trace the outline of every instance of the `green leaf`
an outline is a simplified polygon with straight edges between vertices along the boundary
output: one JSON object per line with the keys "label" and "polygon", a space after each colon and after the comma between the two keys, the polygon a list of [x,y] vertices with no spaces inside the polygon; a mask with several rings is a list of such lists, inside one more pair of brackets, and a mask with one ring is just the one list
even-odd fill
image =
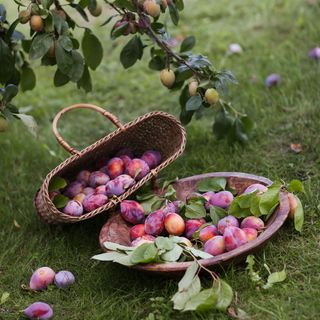
{"label": "green leaf", "polygon": [[78,11],[78,12],[82,17],[85,21],[89,22],[89,21],[88,17],[86,13],[80,5],[75,3],[70,3],[69,5]]}
{"label": "green leaf", "polygon": [[118,263],[125,266],[130,266],[134,265],[131,261],[131,255],[129,255],[117,252],[107,252],[109,253],[105,253],[93,256],[92,259],[100,261],[106,261]]}
{"label": "green leaf", "polygon": [[177,199],[177,196],[176,191],[172,185],[169,185],[167,188],[165,195],[164,193],[164,198],[165,198],[169,200],[173,201]]}
{"label": "green leaf", "polygon": [[33,39],[31,45],[29,53],[29,57],[32,61],[33,60],[37,59],[45,55],[53,44],[54,43],[54,39],[52,35],[50,34],[37,34]]}
{"label": "green leaf", "polygon": [[224,281],[220,279],[219,279],[214,282],[213,287],[218,297],[218,299],[215,306],[215,309],[225,312],[230,305],[232,301],[233,297],[233,291],[229,284]]}
{"label": "green leaf", "polygon": [[69,198],[63,195],[60,194],[55,196],[52,202],[53,202],[53,203],[58,209],[63,208],[65,207],[69,200]]}
{"label": "green leaf", "polygon": [[184,4],[183,0],[175,0],[176,8],[180,11],[182,11],[184,8]]}
{"label": "green leaf", "polygon": [[112,29],[111,34],[111,39],[113,39],[113,40],[122,35],[127,31],[129,24],[128,22],[123,22],[120,26],[114,29]]}
{"label": "green leaf", "polygon": [[294,218],[294,223],[295,229],[299,232],[303,231],[302,230],[303,225],[304,221],[304,212],[302,204],[300,200],[296,195],[295,198],[297,202],[297,207],[295,211]]}
{"label": "green leaf", "polygon": [[158,249],[171,250],[174,248],[174,243],[170,238],[166,237],[158,236],[155,241],[155,245],[156,245]]}
{"label": "green leaf", "polygon": [[261,279],[259,273],[254,271],[255,260],[253,255],[248,255],[246,259],[247,266],[246,268],[248,271],[251,281],[257,283],[255,282],[259,282]]}
{"label": "green leaf", "polygon": [[178,260],[183,252],[183,251],[182,247],[177,244],[176,243],[172,249],[166,252],[161,255],[161,259],[168,262],[174,262]]}
{"label": "green leaf", "polygon": [[105,242],[104,243],[104,247],[109,250],[116,251],[118,250],[123,251],[131,251],[135,250],[135,247],[127,246],[122,245],[117,243],[107,241]]}
{"label": "green leaf", "polygon": [[190,51],[195,45],[196,41],[195,37],[191,35],[191,36],[186,37],[181,44],[180,51],[181,52]]}
{"label": "green leaf", "polygon": [[191,252],[195,257],[203,259],[208,259],[213,257],[212,255],[201,250],[197,249],[193,247],[186,247],[185,249]]}
{"label": "green leaf", "polygon": [[161,198],[155,195],[146,200],[141,202],[140,203],[144,210],[147,214],[154,211],[158,209],[162,206],[164,200]]}
{"label": "green leaf", "polygon": [[59,37],[58,41],[61,46],[67,51],[70,52],[73,48],[73,43],[71,39],[67,36],[62,35],[62,36]]}
{"label": "green leaf", "polygon": [[206,289],[201,291],[196,295],[195,295],[188,300],[185,305],[183,309],[183,311],[197,311],[202,312],[207,311],[214,308],[218,300],[218,296],[216,292],[216,291],[211,288],[210,289]]}
{"label": "green leaf", "polygon": [[201,107],[202,103],[202,99],[200,95],[198,95],[190,97],[186,104],[186,110],[189,111],[193,111],[197,110]]}
{"label": "green leaf", "polygon": [[183,291],[187,290],[192,283],[192,282],[199,271],[199,267],[198,263],[194,261],[186,270],[186,271],[183,277],[178,284],[178,289],[180,292]]}
{"label": "green leaf", "polygon": [[198,191],[201,192],[213,191],[217,192],[218,191],[225,190],[227,184],[227,180],[225,178],[221,177],[217,177],[213,178],[209,178],[201,180],[198,185]]}
{"label": "green leaf", "polygon": [[103,48],[99,39],[94,35],[87,29],[85,30],[84,36],[82,40],[82,49],[87,66],[93,70],[94,70],[99,66],[102,60],[103,56]]}
{"label": "green leaf", "polygon": [[84,71],[84,62],[83,58],[79,52],[75,50],[72,50],[71,55],[73,61],[71,69],[67,75],[72,80],[70,81],[76,82],[80,80]]}
{"label": "green leaf", "polygon": [[0,67],[0,83],[5,83],[11,78],[15,68],[14,67],[14,58],[8,45],[4,42],[2,38],[0,38],[0,62],[1,60]]}
{"label": "green leaf", "polygon": [[58,67],[61,73],[62,73],[68,76],[72,69],[73,65],[73,61],[72,54],[64,49],[59,42],[57,42],[56,49],[56,58]]}
{"label": "green leaf", "polygon": [[279,202],[279,193],[282,185],[280,182],[276,182],[269,186],[267,191],[263,193],[260,197],[259,208],[261,212],[262,215],[267,215],[272,212],[272,211],[276,206]]}
{"label": "green leaf", "polygon": [[179,19],[179,13],[174,2],[172,1],[171,0],[168,4],[170,16],[172,21],[175,24],[173,25],[178,25]]}
{"label": "green leaf", "polygon": [[223,217],[227,216],[228,212],[223,209],[219,207],[215,206],[210,206],[210,210],[209,214],[212,221],[212,224],[217,225],[217,224]]}
{"label": "green leaf", "polygon": [[81,79],[77,82],[79,88],[82,88],[86,91],[84,92],[88,92],[92,91],[92,82],[90,73],[87,64],[86,66],[85,64],[84,69]]}
{"label": "green leaf", "polygon": [[1,305],[5,304],[8,299],[9,299],[10,293],[8,292],[3,292],[0,299],[0,305]]}
{"label": "green leaf", "polygon": [[149,63],[149,67],[150,69],[160,71],[164,69],[165,67],[165,58],[163,57],[158,56],[154,56],[150,61]]}
{"label": "green leaf", "polygon": [[36,83],[36,77],[34,71],[30,67],[26,66],[22,68],[21,78],[20,82],[21,90],[24,91],[31,90],[35,87]]}
{"label": "green leaf", "polygon": [[17,19],[12,23],[11,24],[5,35],[5,40],[8,44],[13,37],[14,37],[14,33],[16,33],[15,29],[18,24],[19,24],[20,20],[19,18]]}
{"label": "green leaf", "polygon": [[172,297],[171,301],[173,301],[175,310],[183,310],[187,302],[193,297],[199,294],[199,293],[201,289],[201,285],[199,276],[195,276],[189,286],[187,287],[183,290],[179,291]]}
{"label": "green leaf", "polygon": [[188,68],[184,66],[180,66],[182,67],[178,67],[175,72],[175,82],[178,83],[182,83],[186,80],[192,77],[193,75],[193,71]]}
{"label": "green leaf", "polygon": [[6,103],[11,101],[18,93],[18,87],[16,85],[10,84],[6,86],[2,95],[3,96],[2,99],[3,103]]}
{"label": "green leaf", "polygon": [[61,72],[60,69],[57,68],[57,69],[54,76],[54,83],[55,87],[59,87],[64,85],[68,83],[70,81],[69,77]]}
{"label": "green leaf", "polygon": [[67,181],[64,179],[58,176],[54,176],[50,181],[49,183],[48,190],[50,192],[56,191],[65,188],[67,185]]}
{"label": "green leaf", "polygon": [[[246,194],[242,194],[234,198],[228,210],[228,213],[238,218],[245,217],[252,215],[251,208],[252,204],[255,203],[256,198],[258,197],[257,195],[257,191],[254,192]],[[259,216],[262,214],[260,210],[260,208],[257,216]],[[262,198],[259,198],[259,205],[260,203],[260,199]]]}
{"label": "green leaf", "polygon": [[193,218],[197,219],[204,218],[206,215],[206,211],[203,205],[203,204],[197,202],[193,202],[191,203],[186,205],[185,215],[186,217],[191,219]]}
{"label": "green leaf", "polygon": [[273,284],[278,283],[285,281],[286,277],[286,273],[285,270],[281,270],[283,271],[271,273],[268,277],[267,282],[263,287],[264,289],[268,289],[268,288],[272,287]]}
{"label": "green leaf", "polygon": [[137,60],[142,58],[143,52],[143,45],[141,40],[139,36],[134,36],[125,46],[122,50],[120,54],[120,60],[124,68],[126,69],[130,67],[135,64]]}
{"label": "green leaf", "polygon": [[144,243],[136,248],[132,253],[131,257],[131,261],[133,264],[137,264],[141,263],[143,264],[153,262],[155,262],[158,256],[158,251],[156,247],[153,243]]}
{"label": "green leaf", "polygon": [[38,127],[36,122],[34,118],[32,116],[20,113],[19,114],[15,114],[16,117],[20,119],[27,128],[30,133],[35,137],[37,136]]}
{"label": "green leaf", "polygon": [[287,189],[288,189],[289,192],[300,192],[305,193],[305,191],[302,181],[295,179],[293,180],[291,180],[289,184]]}

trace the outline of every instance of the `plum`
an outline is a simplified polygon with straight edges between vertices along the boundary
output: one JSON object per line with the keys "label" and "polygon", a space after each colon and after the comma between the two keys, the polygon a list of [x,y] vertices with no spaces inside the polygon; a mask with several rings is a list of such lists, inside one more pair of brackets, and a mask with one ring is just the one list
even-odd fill
{"label": "plum", "polygon": [[53,314],[53,311],[51,307],[47,303],[41,302],[35,302],[28,306],[23,312],[25,316],[29,319],[48,319],[52,318]]}
{"label": "plum", "polygon": [[131,241],[135,240],[136,239],[145,235],[146,235],[144,228],[144,224],[138,224],[134,226],[130,229],[130,237]]}
{"label": "plum", "polygon": [[233,216],[229,215],[219,220],[219,221],[217,225],[219,233],[221,234],[225,234],[224,233],[225,228],[230,226],[239,227],[239,223],[237,219]]}
{"label": "plum", "polygon": [[225,252],[226,248],[225,245],[225,241],[223,236],[216,236],[212,238],[205,242],[204,247],[204,251],[214,256],[216,256]]}
{"label": "plum", "polygon": [[133,247],[139,246],[145,243],[152,243],[154,242],[156,238],[151,235],[145,234],[147,235],[144,235],[136,239],[131,242],[131,246],[135,246]]}
{"label": "plum", "polygon": [[219,192],[214,194],[210,197],[209,202],[211,205],[223,208],[223,209],[227,209],[230,205],[234,198],[232,193],[228,191],[221,191]]}
{"label": "plum", "polygon": [[95,192],[93,193],[98,194],[102,194],[107,195],[106,186],[107,185],[101,185],[95,188]]}
{"label": "plum", "polygon": [[54,284],[59,288],[66,288],[75,283],[75,278],[73,274],[69,271],[63,270],[56,273],[54,280]]}
{"label": "plum", "polygon": [[145,218],[145,213],[143,207],[137,202],[133,200],[123,200],[120,204],[120,212],[123,219],[135,225],[143,223]]}
{"label": "plum", "polygon": [[185,224],[185,234],[186,238],[191,239],[192,239],[194,233],[199,229],[201,225],[205,223],[205,220],[203,219],[189,219],[191,220],[187,220]]}
{"label": "plum", "polygon": [[91,172],[87,170],[83,170],[79,172],[76,178],[77,181],[85,185],[88,185],[89,183],[89,179]]}
{"label": "plum", "polygon": [[100,185],[104,185],[110,181],[110,177],[106,174],[100,171],[95,171],[91,173],[89,179],[89,183],[90,187],[95,188]]}
{"label": "plum", "polygon": [[100,166],[99,171],[100,171],[108,175],[108,165],[105,165],[101,167]]}
{"label": "plum", "polygon": [[91,194],[93,195],[89,195],[84,199],[83,204],[84,209],[88,212],[90,212],[104,205],[108,202],[108,198],[106,195],[100,194]]}
{"label": "plum", "polygon": [[77,217],[82,215],[83,213],[83,206],[81,202],[77,200],[70,200],[64,208],[63,211],[66,214],[73,216],[77,216]]}
{"label": "plum", "polygon": [[109,181],[106,185],[106,190],[107,194],[109,197],[114,196],[118,196],[124,193],[129,188],[135,184],[135,180],[128,175],[124,175],[126,174],[119,176],[113,180]]}
{"label": "plum", "polygon": [[47,289],[48,285],[52,284],[54,280],[55,274],[55,273],[51,268],[47,267],[41,267],[34,272],[31,277],[29,285],[32,290],[40,291],[43,290]]}
{"label": "plum", "polygon": [[84,187],[82,183],[78,181],[73,181],[75,182],[71,182],[66,188],[64,195],[70,198],[72,198],[83,191]]}
{"label": "plum", "polygon": [[167,232],[171,235],[179,236],[184,233],[185,227],[185,223],[183,219],[179,214],[175,213],[168,213],[165,218],[164,223],[165,228]]}
{"label": "plum", "polygon": [[243,228],[242,230],[244,231],[247,237],[248,242],[253,240],[257,238],[258,234],[258,231],[256,229],[250,228]]}
{"label": "plum", "polygon": [[150,172],[150,169],[147,163],[144,161],[140,159],[132,159],[128,164],[126,168],[125,173],[127,174],[136,180],[140,180]]}
{"label": "plum", "polygon": [[89,195],[93,194],[95,191],[95,189],[90,187],[87,187],[83,189],[82,193],[86,195],[86,196]]}
{"label": "plum", "polygon": [[80,193],[76,195],[72,200],[74,200],[80,202],[82,205],[84,198],[87,196],[83,193]]}
{"label": "plum", "polygon": [[268,88],[273,87],[279,85],[281,80],[280,75],[273,73],[274,74],[270,74],[265,80],[265,86]]}
{"label": "plum", "polygon": [[229,251],[233,250],[248,242],[247,236],[245,232],[241,229],[237,227],[232,226],[228,226],[230,227],[225,228],[223,236],[224,238],[226,250]]}
{"label": "plum", "polygon": [[209,191],[201,195],[206,199],[205,207],[207,211],[208,210],[209,210],[211,205],[210,202],[211,199],[214,194],[215,196],[215,192],[211,191]]}
{"label": "plum", "polygon": [[165,205],[166,206],[162,208],[163,212],[165,216],[169,213],[179,213],[179,209],[180,205],[182,202],[183,201],[175,200],[177,201],[170,202]]}
{"label": "plum", "polygon": [[257,230],[258,231],[259,231],[264,228],[264,224],[263,220],[258,217],[252,216],[248,216],[250,217],[246,217],[241,223],[241,228],[252,228]]}
{"label": "plum", "polygon": [[134,156],[133,151],[129,148],[124,148],[122,149],[116,153],[116,157],[120,157],[124,155],[127,156],[132,159],[133,157],[134,159]]}
{"label": "plum", "polygon": [[158,210],[149,214],[146,219],[144,224],[146,233],[152,235],[160,235],[164,228],[164,215],[162,210]]}
{"label": "plum", "polygon": [[123,162],[125,167],[127,167],[127,166],[131,160],[132,159],[128,156],[126,155],[122,155],[119,157]]}
{"label": "plum", "polygon": [[298,204],[298,203],[294,194],[290,193],[288,193],[289,207],[290,207],[289,216],[292,219],[294,219],[295,214]]}
{"label": "plum", "polygon": [[312,60],[316,60],[320,59],[320,47],[316,47],[312,49],[311,49],[308,54],[309,58],[314,59]]}
{"label": "plum", "polygon": [[199,234],[199,239],[203,242],[205,242],[214,237],[218,235],[218,230],[216,226],[214,225],[210,225],[208,226],[207,226],[202,229],[201,230]]}
{"label": "plum", "polygon": [[261,184],[257,183],[256,183],[254,184],[253,184],[247,187],[243,193],[245,194],[250,193],[256,191],[258,191],[257,194],[261,194],[267,191],[268,189],[267,187]]}
{"label": "plum", "polygon": [[123,161],[122,159],[118,157],[114,157],[109,161],[107,166],[108,168],[108,173],[111,179],[114,179],[120,175],[124,173],[125,166]]}
{"label": "plum", "polygon": [[161,162],[161,155],[158,151],[150,150],[148,151],[147,151],[142,155],[141,159],[147,163],[150,169],[153,169],[157,167]]}

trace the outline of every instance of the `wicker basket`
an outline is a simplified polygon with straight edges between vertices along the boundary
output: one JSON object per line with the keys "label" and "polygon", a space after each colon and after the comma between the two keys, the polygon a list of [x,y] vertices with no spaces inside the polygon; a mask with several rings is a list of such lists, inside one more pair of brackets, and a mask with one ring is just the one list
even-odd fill
{"label": "wicker basket", "polygon": [[[73,155],[67,159],[49,173],[46,177],[34,200],[37,211],[41,218],[49,223],[73,223],[88,219],[93,217],[112,208],[139,188],[182,154],[184,150],[186,142],[186,137],[185,130],[177,119],[172,115],[162,112],[152,112],[140,117],[129,123],[122,125],[116,117],[102,108],[89,104],[76,104],[63,109],[56,116],[53,121],[52,128],[58,142],[69,152]],[[152,149],[159,151],[162,156],[162,163],[120,196],[110,199],[107,204],[95,210],[78,217],[67,215],[58,210],[49,198],[48,187],[51,179],[55,176],[60,176],[69,179],[73,179],[79,171],[85,169],[94,170],[96,162],[100,159],[111,157],[120,149],[130,147],[138,157],[147,150]],[[81,108],[90,109],[100,113],[111,121],[118,128],[116,130],[81,151],[77,151],[62,139],[57,129],[58,122],[62,115],[72,110]]]}

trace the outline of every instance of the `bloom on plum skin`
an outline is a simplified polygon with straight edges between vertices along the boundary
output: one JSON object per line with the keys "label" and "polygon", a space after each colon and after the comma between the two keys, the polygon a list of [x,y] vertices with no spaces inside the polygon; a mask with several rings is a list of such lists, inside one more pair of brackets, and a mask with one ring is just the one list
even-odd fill
{"label": "bloom on plum skin", "polygon": [[140,224],[144,222],[145,217],[145,213],[143,208],[137,201],[131,200],[123,200],[120,204],[120,211],[122,218],[126,221],[135,225],[136,224]]}
{"label": "bloom on plum skin", "polygon": [[268,88],[275,87],[273,86],[278,86],[280,84],[281,80],[280,75],[274,73],[267,76],[267,78],[265,80],[265,86]]}
{"label": "bloom on plum skin", "polygon": [[30,319],[48,319],[52,318],[53,314],[53,311],[51,307],[47,303],[41,302],[35,302],[27,307],[23,312],[26,317]]}
{"label": "bloom on plum skin", "polygon": [[48,285],[52,284],[54,280],[55,274],[55,273],[51,268],[47,267],[41,267],[34,271],[34,272],[31,277],[29,285],[31,290],[39,291],[47,289]]}
{"label": "bloom on plum skin", "polygon": [[63,270],[56,273],[54,280],[54,284],[59,288],[66,288],[73,284],[75,282],[75,278],[73,274],[69,271]]}

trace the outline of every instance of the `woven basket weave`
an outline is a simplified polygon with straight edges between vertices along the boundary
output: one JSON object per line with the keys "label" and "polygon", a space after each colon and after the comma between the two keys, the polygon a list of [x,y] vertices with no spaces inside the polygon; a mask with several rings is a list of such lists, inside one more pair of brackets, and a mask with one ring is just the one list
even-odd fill
{"label": "woven basket weave", "polygon": [[[112,208],[139,188],[182,154],[184,150],[186,142],[186,137],[185,130],[177,119],[172,115],[162,112],[152,112],[138,118],[124,125],[113,115],[102,108],[89,104],[76,104],[61,110],[56,116],[53,121],[52,128],[58,142],[69,152],[73,155],[67,159],[49,173],[46,177],[34,200],[35,206],[40,217],[48,223],[73,223],[88,219],[93,217]],[[80,170],[87,169],[92,170],[96,170],[95,164],[102,159],[114,156],[116,152],[124,148],[130,148],[136,156],[140,156],[147,150],[153,149],[159,151],[162,156],[162,163],[125,192],[122,196],[111,198],[107,204],[95,210],[78,217],[67,215],[58,210],[49,198],[48,186],[53,176],[60,176],[72,180]],[[70,146],[67,142],[62,139],[57,129],[57,125],[60,118],[63,114],[72,110],[81,108],[90,109],[100,113],[110,120],[118,129],[102,138],[81,151],[78,151]]]}

